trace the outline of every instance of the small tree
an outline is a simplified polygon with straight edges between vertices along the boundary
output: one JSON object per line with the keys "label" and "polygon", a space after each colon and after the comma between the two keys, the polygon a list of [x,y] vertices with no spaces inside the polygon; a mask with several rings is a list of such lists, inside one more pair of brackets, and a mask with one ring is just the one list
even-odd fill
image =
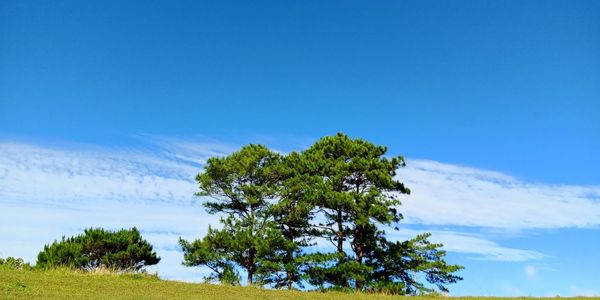
{"label": "small tree", "polygon": [[46,245],[43,250],[38,254],[36,266],[42,268],[67,267],[84,270],[91,270],[103,268],[119,271],[139,271],[145,266],[157,264],[160,259],[153,250],[151,245],[141,237],[140,233],[135,227],[129,230],[123,229],[115,232],[106,230],[101,228],[94,228],[86,229],[83,234],[68,238],[63,237],[60,241],[55,241],[50,245]]}

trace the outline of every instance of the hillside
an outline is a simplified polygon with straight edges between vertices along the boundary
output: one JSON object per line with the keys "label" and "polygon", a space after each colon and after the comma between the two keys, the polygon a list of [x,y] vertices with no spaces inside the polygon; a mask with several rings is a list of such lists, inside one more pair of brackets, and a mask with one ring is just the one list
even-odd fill
{"label": "hillside", "polygon": [[49,271],[28,271],[0,270],[0,299],[29,299],[33,298],[56,299],[211,299],[308,299],[328,300],[333,299],[364,299],[368,300],[385,299],[396,299],[400,297],[375,294],[351,294],[332,292],[323,293],[319,292],[307,292],[263,289],[259,288],[237,287],[203,284],[198,284],[161,280],[156,277],[135,275],[91,274],[77,273],[63,270]]}

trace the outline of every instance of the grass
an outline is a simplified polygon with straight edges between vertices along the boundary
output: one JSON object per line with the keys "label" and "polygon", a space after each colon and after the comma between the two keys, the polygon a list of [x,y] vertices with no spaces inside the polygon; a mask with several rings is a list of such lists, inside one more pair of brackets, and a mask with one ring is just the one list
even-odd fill
{"label": "grass", "polygon": [[[33,298],[54,299],[225,299],[229,300],[242,299],[309,299],[322,300],[345,299],[363,299],[367,300],[390,299],[397,299],[402,297],[377,294],[327,292],[308,292],[266,289],[249,287],[237,287],[217,285],[187,283],[162,280],[155,276],[143,275],[122,275],[103,273],[86,273],[63,270],[40,271],[36,270],[28,271],[0,269],[0,299],[29,299]],[[503,298],[484,298],[488,300]],[[411,297],[408,299],[417,299],[420,297]],[[468,299],[482,299],[473,297]]]}

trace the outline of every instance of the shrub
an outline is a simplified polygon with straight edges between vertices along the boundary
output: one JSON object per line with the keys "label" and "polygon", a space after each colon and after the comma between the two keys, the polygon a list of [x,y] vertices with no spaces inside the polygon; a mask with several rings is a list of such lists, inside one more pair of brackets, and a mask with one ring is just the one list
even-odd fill
{"label": "shrub", "polygon": [[0,258],[0,268],[5,268],[17,270],[26,270],[31,269],[31,268],[30,264],[25,262],[22,258],[6,257],[8,258],[4,259]]}
{"label": "shrub", "polygon": [[66,267],[88,271],[100,269],[110,269],[118,272],[139,271],[146,266],[156,264],[161,260],[152,249],[152,245],[143,239],[139,231],[135,227],[129,230],[123,229],[115,232],[106,230],[101,228],[92,228],[84,230],[84,234],[68,238],[63,237],[60,241],[55,241],[50,245],[46,245],[43,250],[38,254],[37,261],[37,266],[43,269],[61,267]]}

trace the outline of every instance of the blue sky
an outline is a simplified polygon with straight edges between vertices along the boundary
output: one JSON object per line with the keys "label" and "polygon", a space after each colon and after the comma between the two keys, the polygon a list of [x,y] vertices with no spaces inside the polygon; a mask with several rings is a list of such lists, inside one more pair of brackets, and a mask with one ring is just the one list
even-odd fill
{"label": "blue sky", "polygon": [[207,216],[192,195],[195,190],[193,179],[207,157],[225,154],[247,143],[263,143],[281,151],[302,150],[321,136],[342,132],[388,146],[391,154],[404,154],[410,164],[398,174],[414,192],[404,200],[405,227],[397,234],[399,239],[427,230],[447,246],[450,261],[465,264],[464,281],[450,288],[453,294],[502,295],[599,294],[600,255],[591,250],[600,247],[600,101],[600,3],[596,1],[302,1],[178,1],[96,1],[3,1],[0,5],[0,207],[10,216],[0,221],[0,256],[17,255],[33,260],[44,243],[93,225],[113,228],[138,225],[157,246],[163,259],[157,270],[167,278],[197,280],[203,271],[180,267],[181,254],[173,247],[178,236],[199,237],[214,217]]}

